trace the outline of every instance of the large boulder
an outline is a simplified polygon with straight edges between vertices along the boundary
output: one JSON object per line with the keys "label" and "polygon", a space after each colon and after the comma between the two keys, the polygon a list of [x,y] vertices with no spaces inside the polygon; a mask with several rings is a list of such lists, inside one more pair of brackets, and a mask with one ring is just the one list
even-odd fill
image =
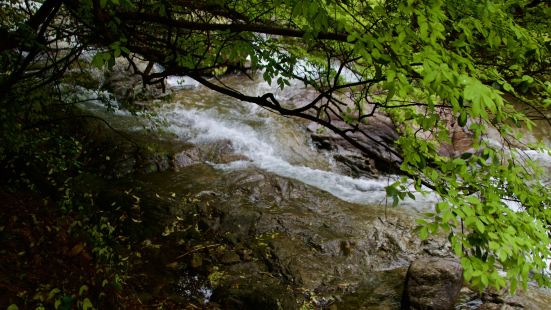
{"label": "large boulder", "polygon": [[463,271],[459,263],[456,259],[448,258],[425,257],[417,259],[411,263],[407,275],[402,304],[402,309],[422,309],[441,310],[454,309],[455,303],[463,284]]}
{"label": "large boulder", "polygon": [[[343,173],[356,177],[377,175],[381,172],[393,172],[395,168],[385,163],[400,160],[388,150],[393,148],[393,144],[399,137],[395,127],[389,117],[379,113],[377,113],[371,117],[367,123],[359,125],[359,130],[348,135],[371,151],[373,154],[364,154],[341,136],[327,129],[316,123],[310,123],[307,128],[311,133],[311,137],[314,143],[319,149],[332,151],[338,166]],[[335,127],[344,129],[350,127],[344,121],[332,118],[331,122]]]}

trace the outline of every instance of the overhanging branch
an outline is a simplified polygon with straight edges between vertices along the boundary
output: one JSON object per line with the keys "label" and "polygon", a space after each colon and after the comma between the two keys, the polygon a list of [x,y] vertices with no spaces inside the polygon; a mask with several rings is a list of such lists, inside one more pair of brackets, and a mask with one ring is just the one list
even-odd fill
{"label": "overhanging branch", "polygon": [[[170,27],[177,27],[183,29],[202,31],[215,31],[244,32],[250,32],[290,37],[301,38],[305,36],[306,32],[302,30],[255,23],[245,24],[239,24],[233,23],[229,24],[217,23],[202,23],[198,22],[174,19],[152,14],[133,12],[122,12],[116,15],[123,20],[129,22],[146,23],[153,23]],[[319,32],[316,36],[317,39],[324,40],[332,40],[336,41],[347,42],[348,33]]]}

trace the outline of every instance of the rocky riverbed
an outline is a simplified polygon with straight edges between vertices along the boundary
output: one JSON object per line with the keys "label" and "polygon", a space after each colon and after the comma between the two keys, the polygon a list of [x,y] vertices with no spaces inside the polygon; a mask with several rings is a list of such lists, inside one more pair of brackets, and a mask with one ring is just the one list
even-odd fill
{"label": "rocky riverbed", "polygon": [[[114,126],[132,137],[133,143],[112,137],[113,133],[98,136],[96,143],[113,147],[113,141],[121,141],[119,148],[110,150],[110,162],[100,166],[106,179],[93,181],[100,187],[107,188],[106,197],[114,197],[132,188],[141,200],[139,217],[132,227],[136,240],[140,240],[144,255],[134,261],[136,278],[129,283],[146,304],[161,296],[174,299],[180,304],[191,302],[210,308],[235,309],[285,309],[308,308],[349,309],[512,309],[520,308],[545,309],[551,294],[535,287],[512,298],[491,290],[482,294],[463,286],[461,270],[451,252],[445,236],[436,235],[422,242],[417,236],[415,219],[435,202],[435,197],[421,195],[397,208],[387,206],[383,189],[394,176],[385,174],[384,167],[354,151],[337,137],[314,126],[275,116],[258,108],[229,100],[193,84],[190,90],[174,91],[170,99],[150,116],[137,121],[122,110],[114,115],[106,113],[97,105],[83,107],[105,118]],[[386,117],[380,116],[371,131],[388,143],[398,136]],[[239,82],[251,91],[267,86],[238,77],[231,77],[229,83]],[[153,134],[142,128],[150,128],[152,121],[159,130]],[[126,95],[122,90],[112,90],[120,96]],[[136,152],[135,143],[142,146]]]}
{"label": "rocky riverbed", "polygon": [[[503,309],[542,309],[550,295],[541,289],[531,289],[519,296],[507,297],[496,292],[476,293],[463,286],[461,272],[444,236],[434,236],[423,242],[417,237],[415,219],[421,215],[414,210],[403,207],[396,209],[379,205],[356,204],[343,201],[324,191],[296,180],[280,176],[251,165],[231,169],[220,165],[248,159],[238,154],[228,141],[206,144],[190,145],[158,136],[148,151],[136,152],[131,144],[108,134],[103,139],[121,142],[110,160],[116,163],[119,155],[127,165],[116,165],[105,169],[106,180],[82,181],[103,188],[112,188],[104,194],[105,200],[113,199],[132,188],[142,201],[139,217],[130,230],[141,243],[142,257],[132,262],[137,276],[130,284],[146,305],[159,298],[172,299],[180,304],[191,302],[215,309],[293,309],[302,307],[341,309],[399,309],[405,305],[413,309]],[[140,141],[142,135],[134,135],[134,141]]]}

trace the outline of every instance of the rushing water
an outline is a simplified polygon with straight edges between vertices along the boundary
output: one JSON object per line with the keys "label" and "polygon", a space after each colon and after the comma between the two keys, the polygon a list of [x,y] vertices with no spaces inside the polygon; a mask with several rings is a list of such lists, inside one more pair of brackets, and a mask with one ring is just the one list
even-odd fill
{"label": "rushing water", "polygon": [[[179,140],[195,144],[207,144],[220,141],[229,141],[235,153],[245,156],[247,160],[239,160],[228,163],[208,163],[222,172],[243,169],[253,166],[280,176],[297,180],[330,193],[345,201],[362,204],[377,205],[386,203],[385,187],[396,180],[397,176],[386,176],[378,178],[354,178],[338,173],[331,155],[319,153],[313,145],[303,122],[277,115],[254,104],[238,101],[210,90],[187,77],[170,77],[167,81],[168,86],[177,90],[171,102],[157,109],[153,120],[166,124],[165,130],[174,134]],[[299,81],[291,81],[291,85],[282,91],[261,80],[251,80],[242,76],[233,76],[225,79],[224,83],[252,96],[271,92],[284,104],[301,104],[314,94],[309,89],[305,89]],[[423,194],[417,192],[415,201],[408,198],[400,205],[419,210],[426,210],[431,208],[437,200],[436,196],[431,192]],[[115,115],[119,119],[115,122],[127,128],[139,129],[144,127],[130,117],[130,113],[117,109]],[[524,156],[537,160],[545,168],[551,168],[551,157],[547,154],[529,150],[523,152]],[[542,132],[546,131],[541,125],[536,132],[538,138],[542,138]],[[98,112],[102,109],[97,102],[92,102],[94,111]]]}
{"label": "rushing water", "polygon": [[[247,160],[241,160],[225,164],[212,163],[214,167],[223,170],[243,169],[251,165],[280,176],[294,179],[328,192],[344,201],[372,205],[385,203],[385,187],[397,178],[393,176],[377,178],[353,178],[336,172],[330,156],[322,154],[313,147],[309,134],[304,125],[294,120],[276,115],[253,104],[238,101],[213,92],[203,87],[198,87],[193,89],[180,92],[175,98],[175,102],[162,108],[159,112],[159,117],[167,121],[169,125],[167,129],[177,135],[180,139],[197,144],[210,143],[217,141],[230,141],[236,153],[246,156]],[[271,89],[267,83],[235,78],[226,82],[234,84],[240,83],[241,90],[255,96]],[[297,83],[293,83],[285,93],[276,92],[276,96],[284,102],[298,98],[306,91]],[[421,208],[430,207],[435,201],[435,196],[418,194],[416,201],[408,200],[402,204]]]}

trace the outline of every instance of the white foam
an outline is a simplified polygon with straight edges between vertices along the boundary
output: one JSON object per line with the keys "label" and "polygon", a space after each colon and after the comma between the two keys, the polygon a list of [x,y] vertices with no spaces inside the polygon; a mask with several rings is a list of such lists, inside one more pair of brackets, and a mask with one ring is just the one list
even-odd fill
{"label": "white foam", "polygon": [[184,89],[193,89],[199,86],[199,82],[198,82],[191,78],[186,76],[170,76],[166,78],[166,86],[171,89],[177,90]]}
{"label": "white foam", "polygon": [[71,93],[66,95],[65,99],[69,102],[73,102],[75,101],[79,102],[79,105],[91,111],[104,113],[110,110],[114,114],[120,116],[129,116],[132,114],[126,110],[121,108],[118,102],[111,93],[103,90],[92,90],[79,86],[71,86],[76,88],[76,91],[71,91]]}
{"label": "white foam", "polygon": [[518,151],[525,155],[530,159],[536,162],[540,165],[545,168],[551,168],[551,155],[547,152],[537,150],[533,150],[529,149],[531,150],[526,150]]}
{"label": "white foam", "polygon": [[[251,161],[239,161],[222,165],[212,165],[216,168],[224,170],[233,169],[242,169],[252,165],[280,176],[294,179],[328,192],[345,201],[364,204],[381,204],[385,202],[386,194],[385,187],[394,181],[397,177],[367,179],[363,178],[354,178],[333,172],[309,167],[305,165],[290,163],[289,157],[293,154],[283,145],[278,143],[277,137],[267,135],[263,131],[240,122],[225,119],[213,109],[207,110],[185,109],[180,106],[175,106],[170,110],[162,113],[170,125],[167,129],[180,137],[194,143],[208,143],[221,140],[229,140],[236,152],[246,156]],[[414,205],[418,207],[432,207],[437,197],[433,195],[423,196],[418,193],[416,201],[408,200],[404,201],[402,205]]]}

